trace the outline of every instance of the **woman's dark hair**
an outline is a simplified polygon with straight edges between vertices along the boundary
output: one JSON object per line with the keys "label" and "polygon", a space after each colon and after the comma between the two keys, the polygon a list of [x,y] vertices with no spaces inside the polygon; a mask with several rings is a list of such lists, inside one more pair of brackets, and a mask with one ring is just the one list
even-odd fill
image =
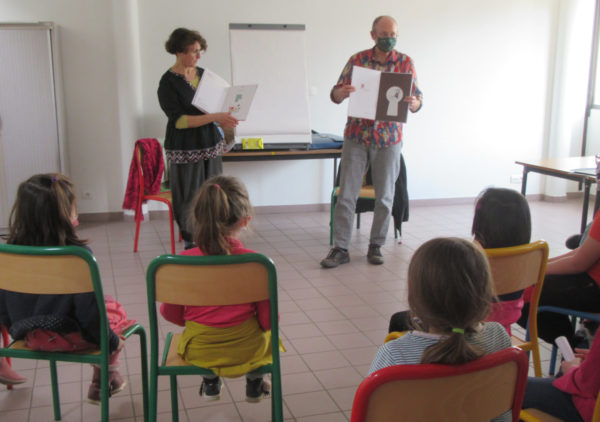
{"label": "woman's dark hair", "polygon": [[494,295],[493,287],[488,262],[480,247],[469,241],[457,238],[435,238],[421,245],[414,254],[409,265],[408,274],[408,301],[411,313],[419,318],[424,329],[445,336],[442,340],[426,349],[421,359],[421,363],[459,364],[475,360],[483,353],[468,343],[465,337],[474,333],[480,323],[488,315]]}
{"label": "woman's dark hair", "polygon": [[171,34],[165,45],[166,51],[171,54],[181,53],[185,53],[188,47],[197,42],[199,43],[202,51],[207,51],[207,41],[196,31],[183,28],[176,28]]}
{"label": "woman's dark hair", "polygon": [[207,255],[224,255],[229,254],[229,247],[228,237],[239,228],[238,224],[243,218],[251,216],[253,211],[246,188],[239,179],[229,176],[216,176],[205,181],[194,200],[190,216],[191,224],[194,228],[194,243]]}
{"label": "woman's dark hair", "polygon": [[87,242],[78,238],[72,223],[73,214],[76,210],[76,199],[72,182],[64,175],[55,173],[34,175],[19,185],[15,201],[9,219],[9,233],[7,243],[32,246],[62,246],[71,245],[82,246]]}
{"label": "woman's dark hair", "polygon": [[504,188],[488,188],[481,194],[476,203],[474,217],[471,232],[475,240],[479,242],[483,248],[500,248],[520,245],[529,243],[531,238],[531,219],[529,206],[525,197],[517,191]]}

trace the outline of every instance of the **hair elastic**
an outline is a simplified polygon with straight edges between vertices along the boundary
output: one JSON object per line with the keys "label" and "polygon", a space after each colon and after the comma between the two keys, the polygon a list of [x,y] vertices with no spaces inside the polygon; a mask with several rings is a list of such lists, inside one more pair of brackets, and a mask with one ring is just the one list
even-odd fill
{"label": "hair elastic", "polygon": [[221,189],[221,186],[219,184],[215,183],[214,186],[215,186],[219,189]]}
{"label": "hair elastic", "polygon": [[51,179],[54,183],[56,181],[59,179],[55,176],[52,176]]}
{"label": "hair elastic", "polygon": [[452,328],[452,332],[454,333],[463,334],[465,333],[465,330],[460,328]]}

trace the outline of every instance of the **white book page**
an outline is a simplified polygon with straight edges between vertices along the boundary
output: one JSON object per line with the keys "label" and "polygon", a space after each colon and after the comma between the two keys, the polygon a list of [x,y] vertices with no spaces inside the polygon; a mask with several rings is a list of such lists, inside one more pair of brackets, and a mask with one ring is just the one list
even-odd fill
{"label": "white book page", "polygon": [[224,101],[225,111],[230,112],[233,117],[241,121],[246,120],[251,105],[258,85],[248,85],[232,86],[228,91]]}
{"label": "white book page", "polygon": [[215,73],[205,68],[203,74],[195,93],[192,103],[195,107],[206,113],[215,113],[225,111],[225,99],[229,87],[229,83]]}
{"label": "white book page", "polygon": [[375,120],[379,87],[380,83],[381,72],[376,70],[366,68],[357,66],[353,66],[351,84],[357,90],[349,94],[348,116]]}

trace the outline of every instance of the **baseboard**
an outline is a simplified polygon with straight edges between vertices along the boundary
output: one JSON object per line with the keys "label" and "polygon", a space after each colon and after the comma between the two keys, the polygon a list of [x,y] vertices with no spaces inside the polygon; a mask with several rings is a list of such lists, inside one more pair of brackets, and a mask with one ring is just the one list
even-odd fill
{"label": "baseboard", "polygon": [[[254,208],[255,214],[274,214],[297,213],[324,212],[329,211],[329,203],[322,203],[320,204],[284,205],[276,206],[258,206]],[[429,199],[410,200],[409,205],[411,207],[446,206],[453,205],[475,204],[477,197],[464,197],[462,198],[451,198]],[[79,215],[79,221],[86,222],[134,221],[134,215],[126,215],[122,212],[108,212],[106,213],[88,213]],[[583,192],[569,192],[566,196],[556,197],[540,194],[527,195],[528,201],[562,202],[568,199],[579,198],[583,196]],[[168,210],[160,210],[158,211],[150,211],[150,220],[155,219],[168,219]],[[590,202],[593,203],[594,196],[590,194]]]}
{"label": "baseboard", "polygon": [[[278,206],[260,206],[254,207],[255,214],[274,214],[297,213],[322,212],[329,211],[329,203],[323,203],[320,204],[284,205]],[[442,206],[472,204],[478,199],[474,197],[464,197],[462,198],[450,198],[410,200],[409,207],[415,207]],[[134,217],[120,212],[111,212],[107,213],[94,213],[80,214],[78,219],[82,222],[134,221]],[[563,202],[569,199],[579,198],[584,195],[580,192],[570,192],[566,196],[556,197],[540,194],[527,195],[528,201]],[[150,211],[150,220],[155,219],[168,219],[168,210],[161,210],[159,211]],[[594,198],[591,194],[590,201]]]}

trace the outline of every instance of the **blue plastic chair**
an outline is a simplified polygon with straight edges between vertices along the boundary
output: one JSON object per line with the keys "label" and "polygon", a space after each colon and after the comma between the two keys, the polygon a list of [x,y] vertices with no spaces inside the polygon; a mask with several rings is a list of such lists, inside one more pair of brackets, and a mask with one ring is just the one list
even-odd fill
{"label": "blue plastic chair", "polygon": [[[560,314],[570,316],[573,326],[575,326],[577,317],[578,318],[590,319],[595,321],[600,322],[600,314],[588,313],[566,308],[551,306],[539,306],[538,309],[538,313],[543,312],[551,312]],[[556,363],[557,355],[557,348],[555,344],[553,344],[550,361],[549,370],[549,374],[554,376]]]}

